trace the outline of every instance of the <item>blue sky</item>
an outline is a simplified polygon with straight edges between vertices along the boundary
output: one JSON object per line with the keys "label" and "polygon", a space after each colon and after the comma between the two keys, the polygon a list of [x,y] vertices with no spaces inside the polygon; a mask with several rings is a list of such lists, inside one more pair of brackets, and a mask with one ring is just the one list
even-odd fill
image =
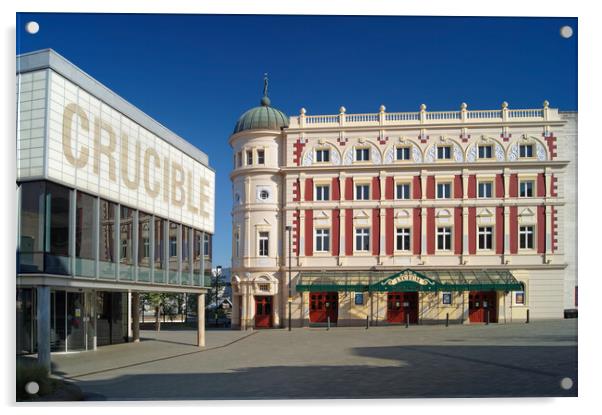
{"label": "blue sky", "polygon": [[[424,102],[430,110],[457,110],[462,102],[468,103],[470,109],[494,109],[507,100],[512,108],[539,108],[544,99],[562,110],[577,110],[577,18],[509,18],[313,16],[100,14],[17,14],[17,54],[44,48],[52,48],[148,114],[207,153],[216,172],[216,224],[214,263],[229,266],[231,253],[230,236],[231,185],[229,179],[232,156],[227,140],[239,116],[246,110],[259,104],[265,71],[269,73],[271,104],[289,115],[297,115],[302,106],[310,114],[335,114],[343,104],[349,113],[377,112],[380,104],[386,105],[388,111],[414,111]],[[35,35],[26,34],[24,26],[30,19],[40,23],[40,31]],[[559,28],[568,24],[574,29],[574,36],[568,39],[560,37]]]}

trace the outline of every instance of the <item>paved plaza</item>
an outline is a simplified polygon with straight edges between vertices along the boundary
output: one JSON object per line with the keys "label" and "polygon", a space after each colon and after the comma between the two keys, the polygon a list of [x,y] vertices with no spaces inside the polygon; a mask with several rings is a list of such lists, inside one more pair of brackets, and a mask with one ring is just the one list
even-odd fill
{"label": "paved plaza", "polygon": [[[238,331],[217,330],[207,332],[207,347],[200,350],[194,346],[197,334],[193,331],[181,330],[156,332],[142,331],[142,342],[103,347],[94,352],[53,355],[53,372],[76,382],[89,400],[269,399],[364,398],[477,397],[577,396],[577,320],[562,320],[502,325],[431,326],[351,328],[309,328],[288,330]],[[561,379],[569,377],[575,382],[569,390],[561,387]]]}

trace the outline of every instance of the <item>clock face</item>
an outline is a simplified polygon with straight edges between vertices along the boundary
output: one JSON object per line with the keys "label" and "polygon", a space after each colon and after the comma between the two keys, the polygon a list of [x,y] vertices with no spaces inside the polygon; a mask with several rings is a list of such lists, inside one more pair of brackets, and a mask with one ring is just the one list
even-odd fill
{"label": "clock face", "polygon": [[271,198],[271,192],[268,186],[258,186],[256,190],[256,197],[258,201],[263,202],[269,201]]}

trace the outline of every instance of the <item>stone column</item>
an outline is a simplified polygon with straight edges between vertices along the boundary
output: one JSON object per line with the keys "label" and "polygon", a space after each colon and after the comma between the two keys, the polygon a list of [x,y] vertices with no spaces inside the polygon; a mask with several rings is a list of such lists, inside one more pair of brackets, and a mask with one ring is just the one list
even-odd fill
{"label": "stone column", "polygon": [[504,258],[507,259],[510,254],[510,207],[506,205],[504,207]]}
{"label": "stone column", "polygon": [[339,242],[339,257],[338,266],[343,265],[343,258],[345,257],[346,247],[345,235],[346,223],[346,210],[341,208],[339,211],[339,236],[338,234]]}
{"label": "stone column", "polygon": [[[273,317],[273,327],[280,327],[280,298],[282,294],[280,291],[284,288],[278,286],[281,284],[277,284],[275,292],[273,296],[273,305],[272,309]],[[286,326],[288,323],[288,319],[287,321],[288,316],[287,312],[289,311],[287,307],[283,320],[287,320]]]}
{"label": "stone column", "polygon": [[461,259],[465,262],[469,254],[469,248],[468,250],[469,240],[469,208],[465,206],[462,208],[463,218],[463,233],[462,244],[463,242],[462,252],[463,258]]}
{"label": "stone column", "polygon": [[50,336],[51,327],[50,320],[51,309],[50,306],[50,287],[46,286],[39,286],[37,289],[37,303],[36,307],[37,323],[37,345],[38,363],[41,365],[50,373],[51,369]]}
{"label": "stone column", "polygon": [[134,292],[133,291],[131,301],[132,325],[132,338],[135,343],[140,342],[140,296],[139,292]]}
{"label": "stone column", "polygon": [[205,347],[205,294],[198,294],[197,299],[197,347]]}
{"label": "stone column", "polygon": [[386,256],[386,232],[391,232],[394,230],[386,228],[386,209],[381,207],[380,212],[380,236],[379,249],[380,247],[379,253],[378,264],[382,264],[384,259]]}
{"label": "stone column", "polygon": [[552,253],[552,240],[553,236],[552,223],[552,211],[553,207],[546,204],[545,209],[545,253],[546,257]]}
{"label": "stone column", "polygon": [[421,255],[420,253],[421,260],[426,255],[428,255],[427,250],[427,208],[422,207],[421,212]]}

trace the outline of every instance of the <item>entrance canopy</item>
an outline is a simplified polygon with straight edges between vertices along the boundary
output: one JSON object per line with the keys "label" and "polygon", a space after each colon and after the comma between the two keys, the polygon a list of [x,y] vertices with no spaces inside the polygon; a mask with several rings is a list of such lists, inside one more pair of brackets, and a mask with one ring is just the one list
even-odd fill
{"label": "entrance canopy", "polygon": [[390,275],[382,271],[346,272],[301,272],[299,276],[299,282],[296,287],[299,292],[344,291],[361,292],[365,291],[378,292],[446,291],[520,291],[524,289],[523,284],[516,279],[509,270],[477,270],[423,271],[419,272],[408,268]]}

